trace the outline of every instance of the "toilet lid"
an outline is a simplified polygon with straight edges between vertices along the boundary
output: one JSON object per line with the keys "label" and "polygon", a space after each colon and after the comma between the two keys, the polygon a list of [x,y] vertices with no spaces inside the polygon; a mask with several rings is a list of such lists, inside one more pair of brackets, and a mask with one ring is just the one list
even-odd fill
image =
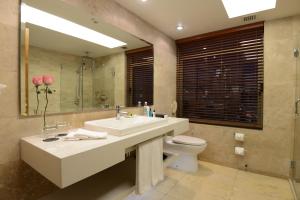
{"label": "toilet lid", "polygon": [[173,137],[172,141],[175,143],[181,144],[192,145],[198,146],[205,145],[206,143],[206,141],[202,139],[194,137],[182,135],[178,135],[178,136]]}

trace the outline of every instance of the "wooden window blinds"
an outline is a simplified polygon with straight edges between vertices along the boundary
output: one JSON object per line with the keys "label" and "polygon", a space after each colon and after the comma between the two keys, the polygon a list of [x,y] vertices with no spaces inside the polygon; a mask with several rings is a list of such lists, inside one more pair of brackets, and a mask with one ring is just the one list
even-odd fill
{"label": "wooden window blinds", "polygon": [[127,106],[137,106],[139,101],[143,104],[147,102],[149,106],[153,104],[153,61],[154,63],[153,54],[153,47],[140,48],[142,49],[131,50],[126,52],[127,58],[127,93],[128,91],[127,100]]}
{"label": "wooden window blinds", "polygon": [[178,116],[189,118],[191,122],[247,128],[262,129],[263,125],[263,65],[264,35],[264,26],[262,22],[253,24],[229,29],[197,36],[176,41],[177,45],[177,88]]}

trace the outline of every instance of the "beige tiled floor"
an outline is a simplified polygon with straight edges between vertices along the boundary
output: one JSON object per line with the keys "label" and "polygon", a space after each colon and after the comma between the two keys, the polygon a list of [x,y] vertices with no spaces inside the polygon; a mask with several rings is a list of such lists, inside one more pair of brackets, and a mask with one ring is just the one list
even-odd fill
{"label": "beige tiled floor", "polygon": [[150,191],[142,195],[136,195],[132,194],[123,200],[293,200],[293,196],[290,188],[289,181],[267,176],[260,175],[252,173],[234,169],[205,162],[199,162],[200,170],[194,174],[181,172],[173,169],[166,169],[166,179]]}

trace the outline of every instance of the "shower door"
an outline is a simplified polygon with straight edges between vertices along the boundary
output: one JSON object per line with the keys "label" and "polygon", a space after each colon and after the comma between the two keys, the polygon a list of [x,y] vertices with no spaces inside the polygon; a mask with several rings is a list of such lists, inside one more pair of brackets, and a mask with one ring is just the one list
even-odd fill
{"label": "shower door", "polygon": [[78,97],[80,90],[80,83],[81,79],[80,72],[80,68],[76,66],[78,65],[76,64],[80,62],[78,59],[78,61],[73,64],[74,63],[67,63],[61,64],[60,79],[60,112],[66,113],[71,112],[80,112],[81,110],[81,101]]}
{"label": "shower door", "polygon": [[82,110],[84,111],[88,111],[93,110],[93,103],[94,95],[93,97],[94,85],[93,81],[94,69],[94,59],[86,56],[81,59],[83,59],[82,68]]}
{"label": "shower door", "polygon": [[[295,119],[295,123],[294,142],[293,161],[292,166],[292,181],[294,185],[295,192],[299,200],[300,198],[300,64],[300,57],[299,53],[300,49],[299,48],[295,48],[294,50],[294,54],[296,66],[296,100],[295,105],[296,109],[295,110],[296,114]],[[298,46],[300,43],[300,36],[298,39]]]}

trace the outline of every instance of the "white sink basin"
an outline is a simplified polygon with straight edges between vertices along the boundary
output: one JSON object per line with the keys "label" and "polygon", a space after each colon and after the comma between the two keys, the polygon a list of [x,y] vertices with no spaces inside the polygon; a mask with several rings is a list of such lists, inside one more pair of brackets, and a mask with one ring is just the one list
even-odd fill
{"label": "white sink basin", "polygon": [[103,131],[107,132],[112,135],[118,136],[122,136],[134,133],[158,126],[167,122],[167,119],[163,118],[156,118],[141,116],[134,116],[136,117],[129,118],[121,117],[120,121],[115,118],[102,119],[100,120],[88,121],[84,123],[84,127],[89,130],[98,131]]}

